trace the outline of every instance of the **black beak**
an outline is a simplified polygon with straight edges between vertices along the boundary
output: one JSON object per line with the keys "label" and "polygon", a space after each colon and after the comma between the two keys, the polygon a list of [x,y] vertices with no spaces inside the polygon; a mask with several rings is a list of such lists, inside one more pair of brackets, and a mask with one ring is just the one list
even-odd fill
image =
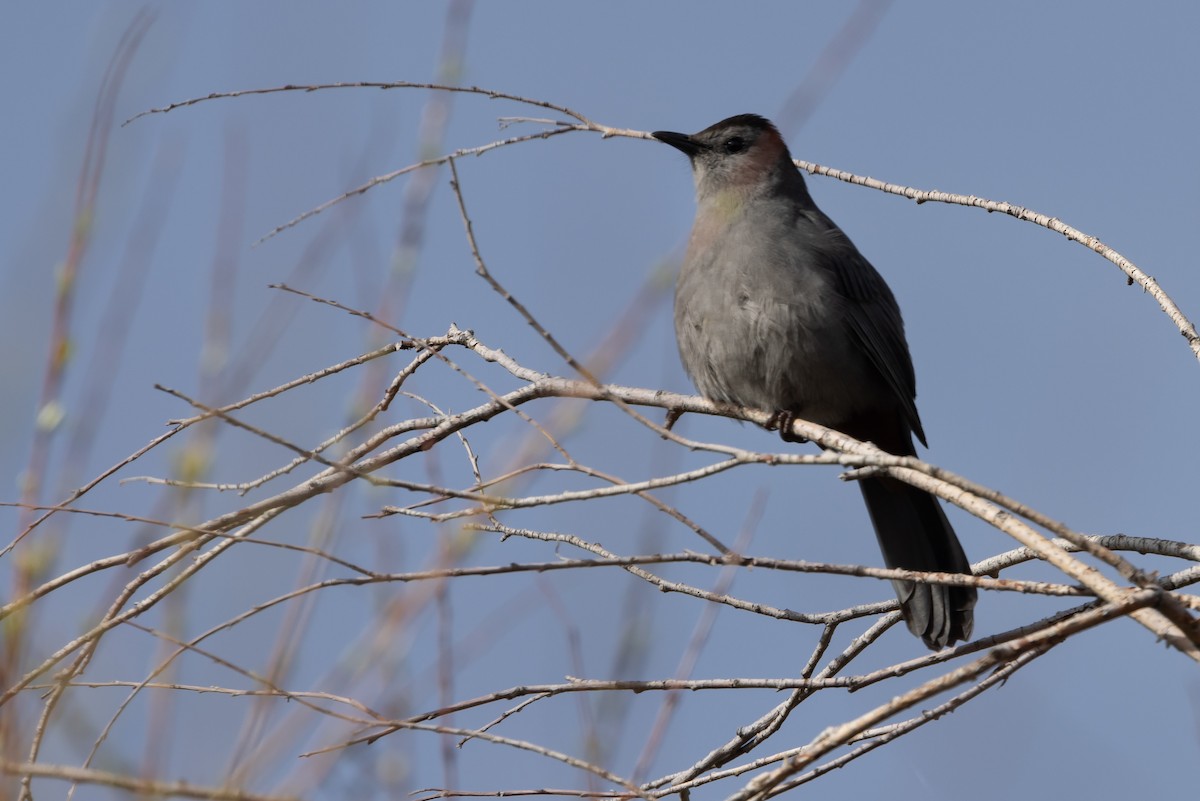
{"label": "black beak", "polygon": [[706,148],[707,146],[695,140],[691,135],[668,131],[656,131],[651,133],[653,137],[679,150],[685,154],[690,158],[694,157],[697,153]]}

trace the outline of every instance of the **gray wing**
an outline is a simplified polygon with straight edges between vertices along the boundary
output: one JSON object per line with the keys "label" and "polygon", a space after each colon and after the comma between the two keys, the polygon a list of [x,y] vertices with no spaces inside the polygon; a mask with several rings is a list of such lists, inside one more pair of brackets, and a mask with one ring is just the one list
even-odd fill
{"label": "gray wing", "polygon": [[923,445],[927,444],[915,403],[916,390],[914,369],[905,336],[901,314],[893,294],[882,277],[838,227],[822,213],[818,212],[828,226],[829,241],[834,246],[824,254],[827,259],[826,267],[833,276],[840,293],[846,300],[847,319],[855,339],[899,402],[912,431]]}

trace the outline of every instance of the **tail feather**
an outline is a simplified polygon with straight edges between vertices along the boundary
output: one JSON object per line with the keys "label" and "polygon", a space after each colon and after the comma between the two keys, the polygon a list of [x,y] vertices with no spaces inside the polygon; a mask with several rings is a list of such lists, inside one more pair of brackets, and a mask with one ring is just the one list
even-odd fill
{"label": "tail feather", "polygon": [[[960,544],[938,501],[927,493],[893,478],[866,478],[859,482],[886,565],[893,568],[971,574],[970,565]],[[959,640],[968,640],[972,632],[976,590],[972,587],[923,584],[898,580],[893,582],[907,627],[931,649],[941,649]]]}

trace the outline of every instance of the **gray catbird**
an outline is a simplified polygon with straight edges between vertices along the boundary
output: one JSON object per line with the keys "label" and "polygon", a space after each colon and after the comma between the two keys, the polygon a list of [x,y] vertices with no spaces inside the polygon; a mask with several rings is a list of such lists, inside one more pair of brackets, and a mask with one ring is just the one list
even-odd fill
{"label": "gray catbird", "polygon": [[[834,428],[896,455],[915,455],[912,434],[927,444],[915,404],[915,378],[898,305],[884,280],[833,221],[817,208],[776,127],[761,116],[745,114],[729,118],[693,135],[658,130],[652,136],[688,155],[693,168],[698,208],[685,259],[677,284],[673,317],[683,365],[701,393],[712,400],[772,411],[786,436],[793,416]],[[935,497],[889,477],[870,477],[858,481],[887,566],[924,571],[971,573],[964,551]],[[934,650],[971,636],[975,588],[893,581],[908,628]]]}

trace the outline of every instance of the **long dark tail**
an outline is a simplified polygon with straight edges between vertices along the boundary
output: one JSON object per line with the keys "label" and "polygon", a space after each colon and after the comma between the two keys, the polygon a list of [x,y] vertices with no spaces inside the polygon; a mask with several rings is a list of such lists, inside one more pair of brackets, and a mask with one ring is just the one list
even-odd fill
{"label": "long dark tail", "polygon": [[[938,501],[931,495],[893,478],[866,478],[859,482],[886,564],[891,568],[971,574],[970,567],[963,550]],[[892,581],[908,628],[930,648],[936,650],[960,640],[969,640],[973,626],[973,608],[976,602],[976,588],[923,584],[906,581]]]}

